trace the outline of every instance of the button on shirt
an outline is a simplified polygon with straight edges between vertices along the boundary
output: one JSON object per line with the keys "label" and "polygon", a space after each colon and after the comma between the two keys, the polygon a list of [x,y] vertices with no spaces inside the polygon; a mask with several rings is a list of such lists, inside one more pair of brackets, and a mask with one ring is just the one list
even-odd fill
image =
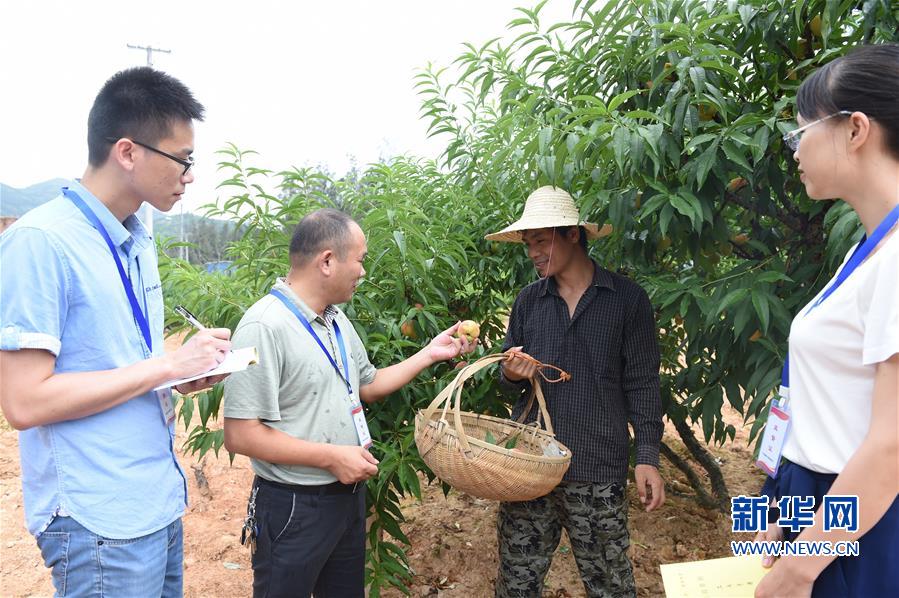
{"label": "button on shirt", "polygon": [[[72,201],[62,195],[28,212],[0,237],[2,263],[0,293],[0,350],[41,349],[55,355],[55,374],[114,369],[151,357],[133,313],[107,243]],[[182,515],[186,502],[186,481],[173,452],[174,426],[167,426],[156,393],[149,392],[93,416],[27,429],[19,434],[25,514],[29,531],[38,536],[57,514],[68,515],[95,534],[117,539],[135,538],[159,530]],[[78,182],[69,185],[98,217],[116,247],[141,309],[148,317],[155,356],[163,353],[163,304],[155,245],[140,222],[133,214],[122,223],[95,197]]]}
{"label": "button on shirt", "polygon": [[[559,295],[555,278],[542,279],[524,288],[514,302],[503,350],[516,346],[542,362],[560,367],[571,375],[570,381],[554,383],[541,382],[556,437],[572,451],[572,462],[564,480],[604,483],[625,482],[628,468],[629,421],[634,429],[637,463],[658,466],[660,442],[663,430],[659,386],[659,353],[656,328],[648,296],[640,286],[626,278],[603,269],[594,263],[594,280],[581,297],[572,318],[566,301]],[[513,409],[513,417],[519,417],[529,395],[529,383],[513,383],[503,379],[504,384],[523,393]],[[534,421],[533,410],[527,421]]]}

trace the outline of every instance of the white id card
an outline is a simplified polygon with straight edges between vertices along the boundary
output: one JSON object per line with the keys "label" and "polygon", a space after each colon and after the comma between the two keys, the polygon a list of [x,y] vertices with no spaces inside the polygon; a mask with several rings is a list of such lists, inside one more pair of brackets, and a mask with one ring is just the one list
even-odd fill
{"label": "white id card", "polygon": [[160,405],[164,422],[168,426],[175,422],[175,412],[172,397],[172,392],[171,388],[166,388],[155,391]]}
{"label": "white id card", "polygon": [[369,448],[373,445],[369,432],[362,405],[357,403],[354,407],[351,408],[351,413],[360,443],[363,448]]}
{"label": "white id card", "polygon": [[781,405],[774,401],[771,406],[763,437],[761,441],[758,460],[756,464],[771,477],[776,477],[791,419],[784,401]]}

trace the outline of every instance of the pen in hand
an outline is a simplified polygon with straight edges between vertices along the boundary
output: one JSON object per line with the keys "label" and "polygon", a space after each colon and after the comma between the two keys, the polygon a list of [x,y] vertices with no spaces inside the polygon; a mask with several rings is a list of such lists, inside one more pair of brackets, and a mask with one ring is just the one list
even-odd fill
{"label": "pen in hand", "polygon": [[192,325],[199,330],[205,330],[206,328],[192,313],[182,306],[179,305],[174,308],[174,311],[183,317]]}

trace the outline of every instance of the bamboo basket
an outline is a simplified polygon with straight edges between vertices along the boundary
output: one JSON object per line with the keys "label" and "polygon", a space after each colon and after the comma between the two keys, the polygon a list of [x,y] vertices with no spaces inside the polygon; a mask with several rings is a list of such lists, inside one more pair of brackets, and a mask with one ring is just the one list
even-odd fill
{"label": "bamboo basket", "polygon": [[[487,416],[459,410],[464,383],[479,371],[506,358],[506,352],[484,357],[461,369],[452,382],[439,393],[427,408],[418,412],[415,419],[415,440],[421,457],[440,479],[456,489],[476,497],[501,501],[525,501],[545,495],[558,485],[570,464],[571,452],[555,438],[538,375],[531,379],[532,393],[527,406],[518,421]],[[537,421],[528,425],[521,423],[532,409],[535,398],[539,408]],[[496,440],[496,444],[486,441],[488,432]],[[516,439],[514,448],[505,448],[511,439]],[[452,423],[446,417],[451,413]]]}

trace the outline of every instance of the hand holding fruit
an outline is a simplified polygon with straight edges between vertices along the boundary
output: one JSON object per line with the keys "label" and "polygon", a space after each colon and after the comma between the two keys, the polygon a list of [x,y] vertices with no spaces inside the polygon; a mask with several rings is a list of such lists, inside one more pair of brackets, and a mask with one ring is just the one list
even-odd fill
{"label": "hand holding fruit", "polygon": [[[428,345],[428,354],[435,362],[448,360],[473,352],[477,344],[477,336],[479,332],[479,327],[476,322],[467,321],[457,323],[435,337]],[[470,324],[463,332],[462,327],[465,323]]]}

